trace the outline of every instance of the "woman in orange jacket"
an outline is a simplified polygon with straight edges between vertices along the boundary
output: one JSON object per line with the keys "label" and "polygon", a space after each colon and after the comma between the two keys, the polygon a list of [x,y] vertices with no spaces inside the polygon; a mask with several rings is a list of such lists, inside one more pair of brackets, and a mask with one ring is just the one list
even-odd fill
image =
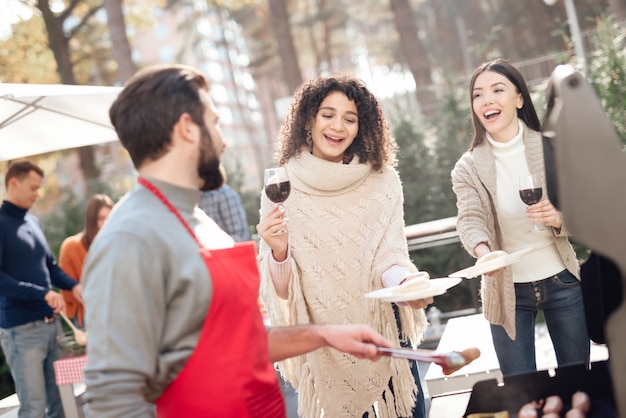
{"label": "woman in orange jacket", "polygon": [[[97,233],[100,229],[112,209],[114,204],[109,196],[102,194],[96,194],[91,197],[86,207],[85,216],[84,229],[77,234],[66,238],[61,245],[59,257],[59,266],[71,277],[80,282],[83,265],[87,252]],[[61,291],[66,303],[66,313],[68,317],[72,318],[77,326],[83,328],[84,324],[84,309],[81,303],[76,300],[70,291]]]}

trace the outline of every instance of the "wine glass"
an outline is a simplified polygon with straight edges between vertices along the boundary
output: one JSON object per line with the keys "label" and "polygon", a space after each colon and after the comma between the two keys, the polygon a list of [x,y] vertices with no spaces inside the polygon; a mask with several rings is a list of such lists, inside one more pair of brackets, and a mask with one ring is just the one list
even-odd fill
{"label": "wine glass", "polygon": [[[283,167],[279,167],[275,168],[267,168],[264,172],[264,189],[267,196],[271,201],[279,205],[283,211],[282,203],[287,199],[290,193],[290,183],[286,169]],[[271,235],[280,235],[286,233],[286,229],[283,228]]]}
{"label": "wine glass", "polygon": [[[542,186],[540,176],[537,174],[529,174],[525,175],[519,176],[519,192],[521,200],[527,205],[532,205],[538,203],[542,197]],[[544,230],[543,228],[539,227],[535,221],[533,221],[533,227],[527,232],[539,232]]]}

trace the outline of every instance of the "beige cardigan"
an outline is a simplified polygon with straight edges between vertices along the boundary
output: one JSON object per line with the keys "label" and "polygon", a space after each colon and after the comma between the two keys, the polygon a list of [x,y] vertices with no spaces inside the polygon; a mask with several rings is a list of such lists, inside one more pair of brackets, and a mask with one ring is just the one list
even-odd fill
{"label": "beige cardigan", "polygon": [[[279,299],[275,292],[269,269],[270,250],[263,240],[260,245],[262,285],[261,294],[274,326],[311,323],[366,323],[398,345],[400,333],[418,344],[426,324],[424,311],[400,307],[402,329],[398,330],[391,303],[365,298],[365,293],[382,288],[381,276],[390,266],[399,265],[411,271],[417,270],[410,260],[404,230],[402,187],[397,172],[391,167],[384,167],[381,172],[372,171],[370,164],[360,164],[355,160],[349,165],[324,161],[305,152],[301,156],[291,158],[286,166],[291,184],[291,194],[284,204],[288,219],[291,272],[288,300]],[[299,414],[304,417],[360,417],[377,402],[380,417],[409,416],[415,401],[417,388],[407,360],[387,358],[374,362],[358,359],[330,348],[324,348],[280,363],[280,372],[298,390]],[[261,217],[274,206],[263,193],[261,204]],[[396,391],[393,395],[389,390],[390,378]]]}
{"label": "beige cardigan", "polygon": [[[502,249],[501,227],[495,210],[496,192],[496,166],[491,144],[486,140],[471,151],[464,154],[456,164],[451,174],[453,189],[457,197],[457,228],[462,243],[468,253],[475,257],[474,248],[481,242],[486,242],[492,251]],[[515,291],[510,269],[505,269],[496,276],[483,276],[481,288],[484,315],[490,323],[503,326],[509,336],[514,340],[516,335],[515,324]],[[544,158],[541,134],[524,126],[523,140],[530,172],[541,173],[545,184]],[[574,251],[567,237],[567,230],[563,225],[560,230],[551,228],[558,253],[567,269],[580,280],[579,265]]]}

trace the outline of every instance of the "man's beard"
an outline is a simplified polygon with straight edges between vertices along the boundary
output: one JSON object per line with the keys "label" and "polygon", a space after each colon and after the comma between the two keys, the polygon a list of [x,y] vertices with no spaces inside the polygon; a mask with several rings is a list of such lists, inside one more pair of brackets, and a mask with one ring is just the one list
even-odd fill
{"label": "man's beard", "polygon": [[201,135],[200,152],[197,171],[199,176],[204,182],[200,188],[201,191],[206,191],[215,190],[221,187],[224,183],[224,179],[220,167],[220,159],[217,154],[209,133],[205,125],[201,125]]}

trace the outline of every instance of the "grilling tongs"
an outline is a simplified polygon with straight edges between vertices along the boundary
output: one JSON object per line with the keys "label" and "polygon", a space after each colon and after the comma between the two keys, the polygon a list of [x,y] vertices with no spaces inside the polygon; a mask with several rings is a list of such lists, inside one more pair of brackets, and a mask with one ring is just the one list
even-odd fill
{"label": "grilling tongs", "polygon": [[434,351],[428,350],[401,348],[396,348],[378,347],[379,354],[389,356],[425,362],[432,362],[442,367],[444,375],[449,375],[470,363],[481,355],[480,350],[474,347],[460,351],[456,351],[440,353]]}

